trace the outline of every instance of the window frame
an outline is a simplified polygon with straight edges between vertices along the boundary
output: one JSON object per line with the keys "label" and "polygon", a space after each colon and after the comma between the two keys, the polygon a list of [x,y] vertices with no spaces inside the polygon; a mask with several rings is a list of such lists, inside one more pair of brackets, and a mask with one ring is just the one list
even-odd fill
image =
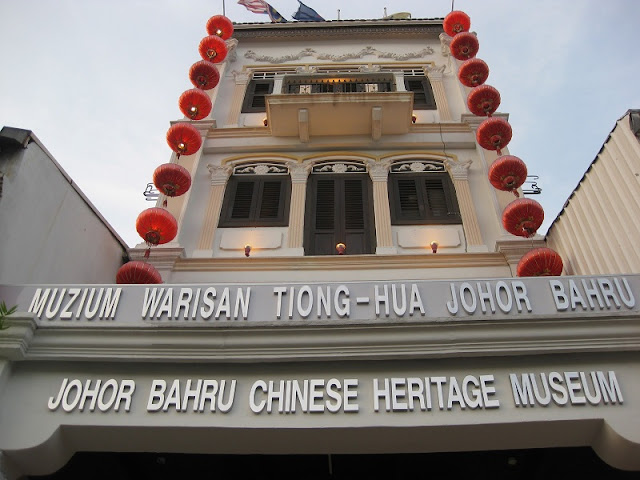
{"label": "window frame", "polygon": [[[239,175],[235,174],[230,177],[227,183],[219,220],[218,227],[223,228],[248,227],[284,227],[289,225],[289,217],[291,190],[291,179],[289,173],[285,174],[249,175]],[[261,218],[260,214],[264,200],[264,188],[265,182],[278,182],[280,186],[279,196],[277,209],[278,213],[276,217],[268,218]],[[234,206],[237,200],[236,196],[239,184],[253,183],[252,197],[248,216],[244,218],[233,218]]]}
{"label": "window frame", "polygon": [[[305,256],[324,256],[337,254],[334,247],[336,243],[341,242],[346,243],[346,255],[374,254],[376,249],[375,222],[373,207],[373,189],[371,179],[366,170],[347,173],[336,173],[329,171],[325,172],[315,171],[310,174],[307,184],[307,190],[305,220],[304,252]],[[332,229],[318,229],[316,223],[318,207],[316,202],[318,193],[318,183],[324,180],[333,181],[334,211],[332,215],[334,222]],[[361,182],[363,224],[361,228],[347,225],[346,215],[348,215],[344,206],[344,200],[346,192],[345,182],[349,180],[356,180]],[[315,235],[322,234],[333,235],[333,240],[330,251],[322,252],[322,248]],[[348,238],[350,234],[362,235],[362,252],[354,251],[354,245],[350,247]],[[352,162],[344,162],[345,165]],[[363,230],[359,234],[357,230]]]}
{"label": "window frame", "polygon": [[[445,172],[431,172],[389,173],[388,183],[388,190],[392,225],[427,225],[462,224],[462,220],[454,186],[449,174]],[[429,189],[426,184],[427,179],[439,181],[442,188],[440,189],[443,193],[447,209],[447,215],[434,215],[429,207]],[[412,181],[415,187],[418,215],[414,216],[402,211],[401,193],[403,188],[399,183]]]}
{"label": "window frame", "polygon": [[[429,79],[424,75],[405,75],[404,78],[405,90],[414,94],[413,107],[414,110],[437,110],[437,107],[434,94]],[[411,88],[410,82],[420,82],[421,88]]]}
{"label": "window frame", "polygon": [[[247,86],[242,106],[241,113],[262,113],[266,112],[266,96],[273,93],[275,81],[274,78],[252,78]],[[260,92],[256,95],[256,88],[260,85],[267,85],[267,92],[265,93]],[[257,106],[254,105],[256,98],[263,98],[264,102],[264,106],[261,105]]]}

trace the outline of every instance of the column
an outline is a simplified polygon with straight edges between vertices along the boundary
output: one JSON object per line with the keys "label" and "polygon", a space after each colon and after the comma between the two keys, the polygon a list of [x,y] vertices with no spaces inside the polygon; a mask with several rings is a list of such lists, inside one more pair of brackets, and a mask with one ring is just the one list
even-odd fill
{"label": "column", "polygon": [[427,74],[429,81],[430,81],[440,118],[442,122],[447,121],[451,121],[452,119],[448,104],[443,82],[443,78],[445,66],[438,67],[426,67]]}
{"label": "column", "polygon": [[247,86],[250,78],[250,73],[246,72],[233,72],[235,83],[235,87],[230,109],[225,126],[233,127],[237,127]]}
{"label": "column", "polygon": [[288,234],[288,248],[295,249],[298,251],[292,253],[304,255],[303,240],[304,242],[304,224],[307,181],[310,169],[310,165],[305,165],[297,164],[289,167],[292,187],[291,192]]}
{"label": "column", "polygon": [[207,257],[212,256],[213,251],[213,241],[220,215],[226,184],[232,170],[231,167],[224,167],[212,165],[207,165],[211,175],[211,188],[200,235],[196,251],[194,253],[194,257]]}
{"label": "column", "polygon": [[[236,48],[238,44],[238,40],[234,38],[230,38],[225,41],[228,51],[227,56],[224,61],[220,64],[216,65],[219,72],[220,78],[220,84],[223,83],[227,68],[230,62],[234,61],[236,54]],[[210,96],[213,105],[215,105],[220,88],[218,87],[214,88]],[[210,117],[213,118],[213,110]]]}
{"label": "column", "polygon": [[463,162],[455,162],[447,159],[446,164],[452,178],[462,219],[467,245],[467,251],[488,251],[483,241],[468,181],[468,170],[472,162],[470,159]]}
{"label": "column", "polygon": [[373,199],[376,239],[377,245],[376,250],[376,254],[396,254],[397,250],[393,243],[389,200],[387,183],[390,164],[389,162],[370,162],[368,172],[372,180],[373,188]]}

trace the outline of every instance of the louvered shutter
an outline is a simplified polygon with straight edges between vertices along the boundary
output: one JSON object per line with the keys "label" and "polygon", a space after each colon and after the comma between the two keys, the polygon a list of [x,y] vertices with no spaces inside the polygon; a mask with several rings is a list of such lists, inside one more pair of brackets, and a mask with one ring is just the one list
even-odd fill
{"label": "louvered shutter", "polygon": [[373,253],[374,249],[373,241],[372,202],[368,176],[357,174],[340,176],[336,175],[312,175],[309,183],[306,222],[308,226],[305,239],[305,255],[331,255],[336,253],[335,244],[342,242],[347,245],[347,254]]}
{"label": "louvered shutter", "polygon": [[272,226],[286,226],[288,221],[290,194],[290,177],[284,175],[264,178],[259,176],[232,176],[227,185],[220,218],[219,227],[227,227]]}
{"label": "louvered shutter", "polygon": [[435,110],[436,108],[435,98],[429,80],[423,76],[409,76],[405,78],[405,88],[406,90],[414,93],[414,101],[413,108],[417,110]]}
{"label": "louvered shutter", "polygon": [[242,219],[249,220],[251,216],[252,205],[255,182],[251,181],[244,181],[236,183],[236,184],[232,210],[231,211],[231,219],[238,220]]}
{"label": "louvered shutter", "polygon": [[396,225],[429,224],[444,224],[461,223],[460,217],[454,190],[448,174],[444,173],[422,173],[412,174],[397,173],[389,175],[389,190],[390,208],[392,219],[392,224]]}
{"label": "louvered shutter", "polygon": [[283,185],[283,181],[268,181],[266,180],[262,182],[262,191],[260,197],[260,202],[258,218],[261,220],[271,220],[276,219],[282,214],[282,206],[281,197]]}

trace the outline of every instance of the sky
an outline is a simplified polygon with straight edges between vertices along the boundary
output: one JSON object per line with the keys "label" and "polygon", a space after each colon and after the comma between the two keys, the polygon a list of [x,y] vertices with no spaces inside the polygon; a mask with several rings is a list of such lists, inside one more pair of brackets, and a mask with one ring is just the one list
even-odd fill
{"label": "sky", "polygon": [[[130,247],[141,242],[134,228],[137,214],[154,204],[146,202],[142,193],[158,164],[169,162],[171,152],[164,139],[171,120],[182,119],[177,103],[180,94],[191,87],[187,70],[199,57],[197,48],[209,17],[223,13],[222,0],[0,0],[0,43],[3,57],[0,66],[0,125],[31,129],[53,156]],[[545,208],[545,222],[539,232],[545,233],[617,122],[629,108],[640,108],[640,57],[637,51],[640,2],[633,0],[455,0],[455,9],[467,12],[480,42],[479,56],[491,67],[487,83],[499,89],[503,101],[498,111],[508,113],[514,134],[508,150],[524,160],[531,174],[538,175],[542,194],[533,196]],[[352,0],[348,2],[329,0],[307,0],[307,4],[328,20],[343,19],[380,18],[387,13],[410,12],[413,18],[444,17],[451,9],[451,0]],[[251,13],[233,0],[226,0],[225,13],[234,22],[269,22],[269,16]],[[269,3],[289,21],[298,6],[297,0],[273,0]]]}

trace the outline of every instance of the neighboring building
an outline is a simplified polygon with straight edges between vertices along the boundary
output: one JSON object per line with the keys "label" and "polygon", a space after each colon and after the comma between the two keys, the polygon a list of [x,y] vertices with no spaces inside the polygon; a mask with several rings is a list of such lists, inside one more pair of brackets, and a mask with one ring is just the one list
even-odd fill
{"label": "neighboring building", "polygon": [[[228,59],[220,66],[221,84],[210,93],[215,106],[210,118],[193,123],[203,134],[204,146],[194,155],[171,159],[191,171],[192,187],[184,196],[168,199],[168,209],[179,221],[176,241],[153,248],[149,259],[163,275],[164,286],[75,285],[66,292],[43,285],[0,287],[0,296],[21,307],[5,337],[0,336],[0,386],[0,440],[6,477],[51,473],[77,452],[110,452],[77,454],[67,470],[52,478],[83,476],[93,472],[125,478],[151,472],[162,478],[217,472],[222,478],[250,472],[288,478],[378,478],[480,474],[498,478],[522,475],[617,475],[593,453],[619,469],[640,470],[640,328],[638,275],[513,279],[521,254],[545,243],[540,235],[528,240],[507,234],[501,225],[502,212],[515,196],[492,188],[486,174],[497,154],[479,148],[474,132],[482,120],[466,109],[467,90],[456,77],[458,62],[450,57],[441,19],[237,25]],[[144,257],[145,244],[128,251],[133,259]],[[200,458],[174,454],[209,454]],[[125,452],[165,452],[144,455]]]}
{"label": "neighboring building", "polygon": [[640,273],[640,251],[637,246],[637,240],[640,236],[640,226],[636,220],[640,207],[640,110],[634,109],[628,111],[619,119],[593,162],[567,201],[563,209],[549,229],[546,239],[549,246],[561,254],[564,260],[565,272],[570,275],[580,275],[630,273]]}
{"label": "neighboring building", "polygon": [[31,131],[4,126],[0,132],[0,284],[107,283],[111,283],[126,254],[127,246]]}

